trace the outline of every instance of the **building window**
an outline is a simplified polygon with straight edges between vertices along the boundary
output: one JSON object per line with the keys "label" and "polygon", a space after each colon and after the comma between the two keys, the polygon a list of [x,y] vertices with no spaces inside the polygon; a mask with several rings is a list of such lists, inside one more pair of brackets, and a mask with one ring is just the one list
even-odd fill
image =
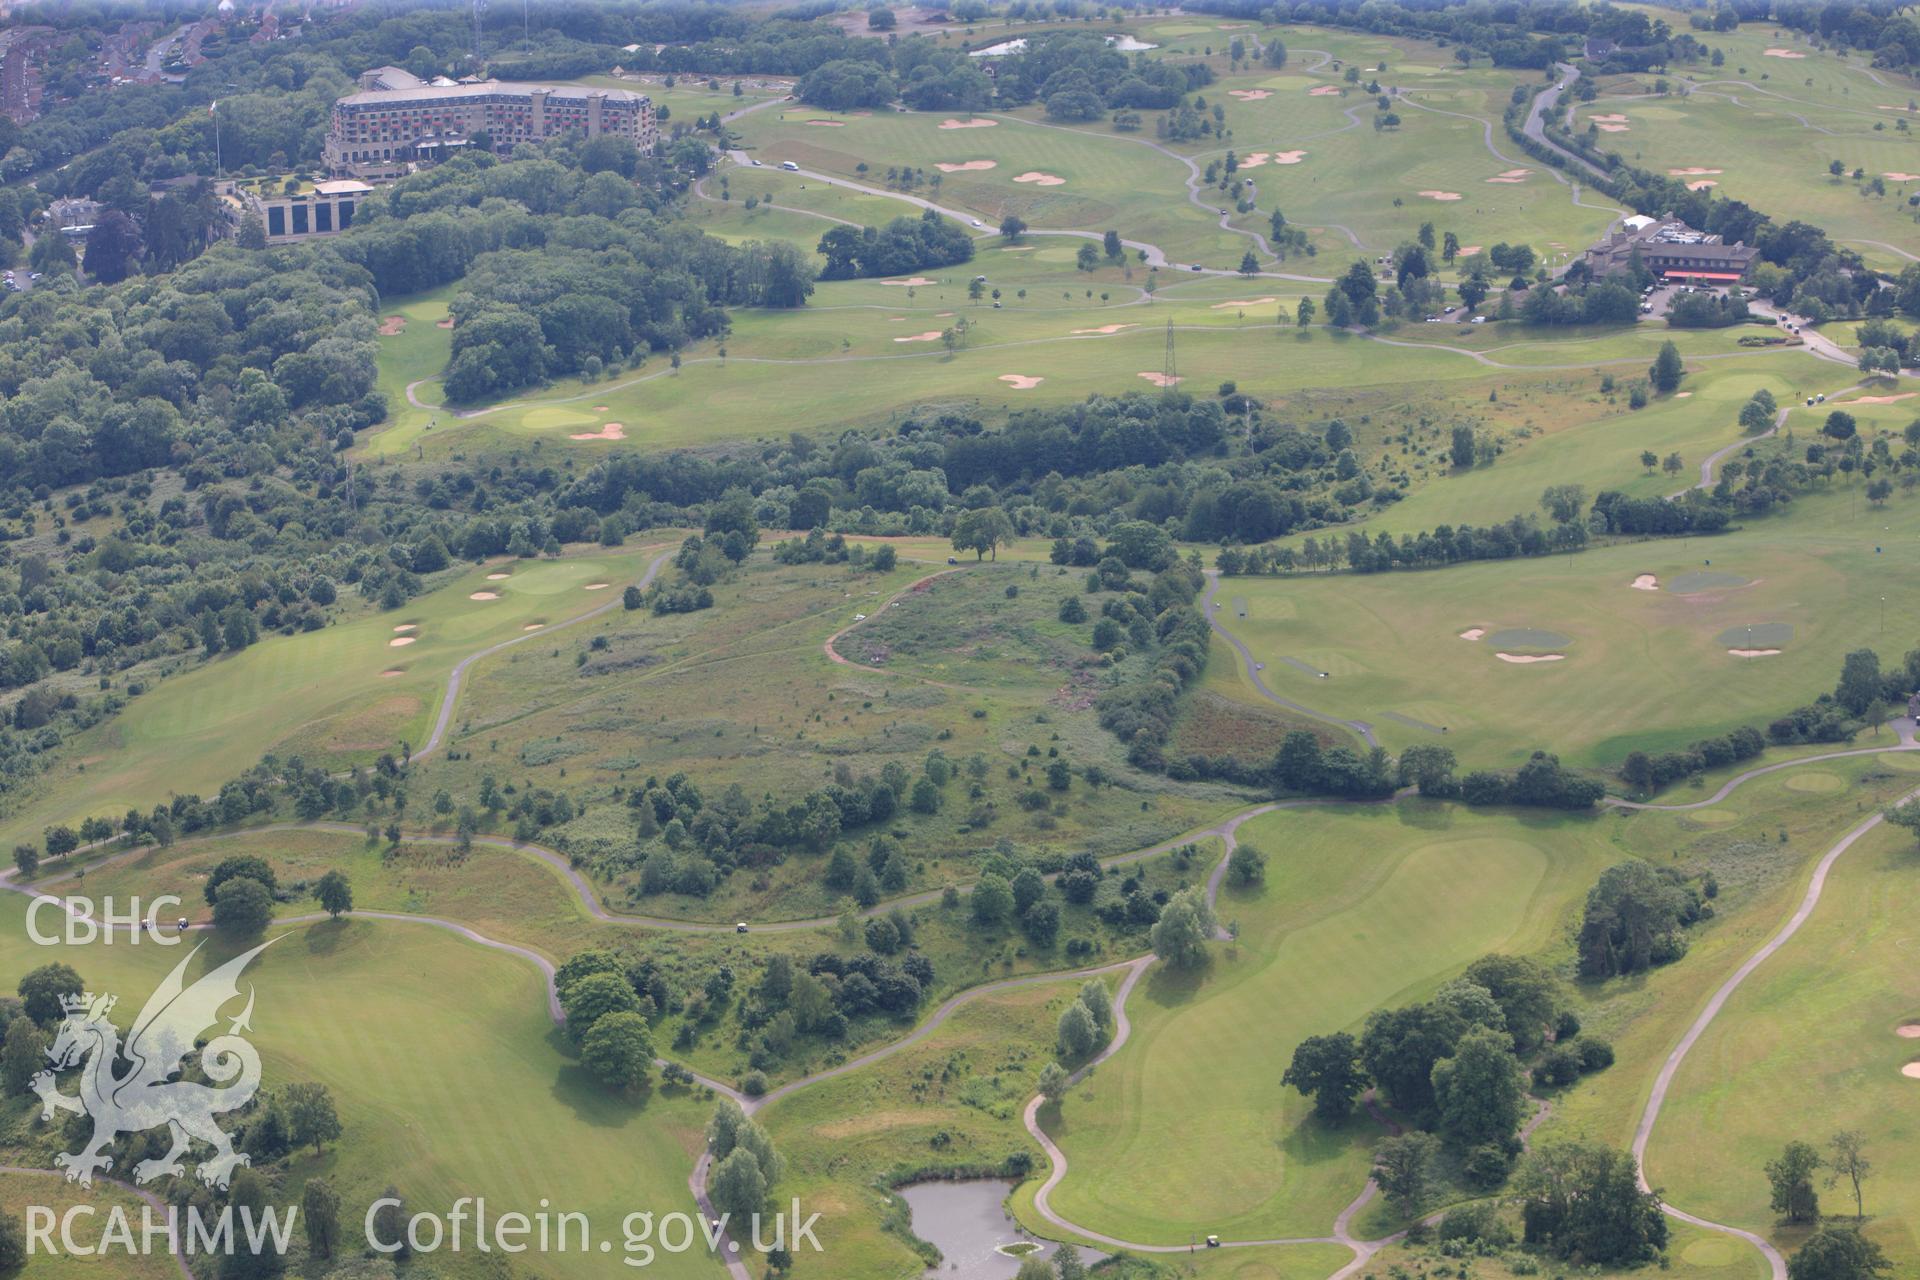
{"label": "building window", "polygon": [[309,234],[309,225],[308,208],[303,204],[292,206],[292,218],[293,234],[298,235]]}
{"label": "building window", "polygon": [[285,207],[276,205],[267,208],[267,231],[270,236],[282,236],[286,234]]}
{"label": "building window", "polygon": [[315,231],[322,233],[329,233],[333,231],[333,207],[329,204],[321,203],[316,206],[314,211],[315,223]]}

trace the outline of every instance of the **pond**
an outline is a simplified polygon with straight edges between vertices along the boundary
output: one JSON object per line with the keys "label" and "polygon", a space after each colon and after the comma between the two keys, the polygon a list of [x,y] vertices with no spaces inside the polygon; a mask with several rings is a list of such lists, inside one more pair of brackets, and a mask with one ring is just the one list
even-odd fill
{"label": "pond", "polygon": [[[998,1178],[955,1181],[927,1181],[898,1188],[910,1211],[912,1232],[940,1248],[944,1261],[936,1273],[945,1280],[1012,1280],[1027,1252],[1017,1246],[1040,1244],[1042,1256],[1051,1256],[1053,1244],[1034,1240],[1019,1228],[1002,1206],[1014,1185]],[[1103,1255],[1083,1249],[1082,1260],[1090,1266]]]}

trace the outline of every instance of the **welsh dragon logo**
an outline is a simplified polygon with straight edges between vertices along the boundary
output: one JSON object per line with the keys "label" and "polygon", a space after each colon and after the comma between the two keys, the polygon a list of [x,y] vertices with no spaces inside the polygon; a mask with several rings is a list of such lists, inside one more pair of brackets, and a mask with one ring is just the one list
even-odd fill
{"label": "welsh dragon logo", "polygon": [[[178,1078],[200,1032],[219,1022],[221,1008],[239,995],[238,977],[272,940],[229,960],[188,986],[184,976],[199,947],[182,960],[150,996],[123,1043],[109,1016],[117,997],[90,993],[62,998],[65,1017],[48,1055],[54,1066],[33,1076],[32,1087],[42,1101],[42,1118],[52,1119],[56,1111],[87,1115],[95,1122],[91,1139],[81,1151],[54,1156],[69,1181],[91,1187],[95,1172],[110,1169],[114,1159],[105,1151],[118,1136],[167,1126],[173,1145],[163,1158],[141,1160],[133,1170],[137,1185],[180,1172],[192,1139],[213,1147],[214,1155],[198,1164],[198,1177],[209,1186],[226,1188],[236,1166],[250,1164],[250,1157],[236,1151],[213,1117],[246,1105],[257,1094],[262,1073],[258,1052],[238,1033],[249,1029],[254,1001],[249,987],[246,1006],[224,1034],[216,1035],[198,1050],[200,1071],[213,1085]],[[80,1066],[78,1095],[58,1091],[56,1074]]]}

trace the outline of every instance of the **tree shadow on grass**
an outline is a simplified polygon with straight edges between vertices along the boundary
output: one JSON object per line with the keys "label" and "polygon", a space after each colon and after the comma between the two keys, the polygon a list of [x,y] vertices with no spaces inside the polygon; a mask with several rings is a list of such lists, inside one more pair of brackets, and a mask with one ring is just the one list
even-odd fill
{"label": "tree shadow on grass", "polygon": [[562,1065],[556,1073],[551,1093],[554,1099],[564,1106],[582,1123],[590,1127],[613,1129],[625,1127],[646,1114],[656,1095],[656,1085],[651,1082],[638,1088],[624,1091],[611,1090],[578,1063],[569,1062]]}
{"label": "tree shadow on grass", "polygon": [[1154,965],[1149,971],[1145,979],[1136,989],[1135,999],[1142,995],[1157,1007],[1170,1008],[1188,1004],[1197,996],[1211,974],[1213,966],[1211,958],[1207,963],[1187,969],[1176,969],[1162,962]]}
{"label": "tree shadow on grass", "polygon": [[304,936],[306,953],[311,957],[330,957],[338,954],[347,941],[350,919],[344,917],[314,922],[305,927]]}

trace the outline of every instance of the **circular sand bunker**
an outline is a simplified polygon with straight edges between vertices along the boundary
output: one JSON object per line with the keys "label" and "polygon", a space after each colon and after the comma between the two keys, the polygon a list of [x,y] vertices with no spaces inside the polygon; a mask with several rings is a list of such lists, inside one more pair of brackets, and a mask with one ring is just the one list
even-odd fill
{"label": "circular sand bunker", "polygon": [[1779,651],[1793,639],[1794,624],[1782,622],[1760,622],[1729,627],[1715,637],[1715,642],[1731,649]]}
{"label": "circular sand bunker", "polygon": [[490,591],[478,591],[470,594],[470,600],[479,601],[491,601],[499,599],[498,593]]}
{"label": "circular sand bunker", "polygon": [[1845,780],[1835,774],[1824,772],[1813,772],[1809,773],[1794,773],[1786,782],[1787,789],[1798,792],[1816,794],[1830,794],[1842,791],[1846,788]]}
{"label": "circular sand bunker", "polygon": [[1488,643],[1509,649],[1556,650],[1572,643],[1572,638],[1555,632],[1534,628],[1510,628],[1492,632],[1485,637]]}
{"label": "circular sand bunker", "polygon": [[1659,591],[1657,576],[1652,574],[1639,574],[1630,585],[1633,589],[1647,591]]}
{"label": "circular sand bunker", "polygon": [[415,643],[415,637],[408,636],[394,637],[388,642],[390,647],[399,648]]}
{"label": "circular sand bunker", "polygon": [[1695,570],[1678,575],[1671,584],[1669,590],[1682,595],[1737,588],[1749,585],[1751,580],[1736,574],[1703,570]]}

